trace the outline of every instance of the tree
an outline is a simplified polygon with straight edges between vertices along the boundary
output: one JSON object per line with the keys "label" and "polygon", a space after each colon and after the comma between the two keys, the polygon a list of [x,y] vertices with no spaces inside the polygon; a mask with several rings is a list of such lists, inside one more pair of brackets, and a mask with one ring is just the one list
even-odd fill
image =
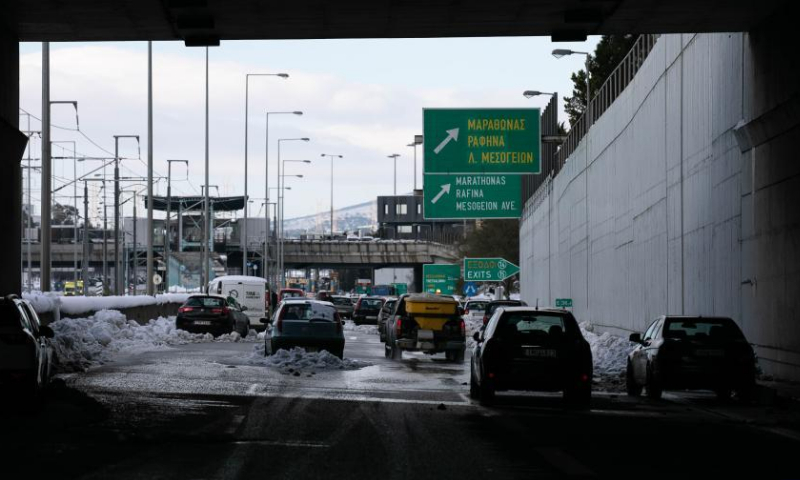
{"label": "tree", "polygon": [[[477,258],[492,257],[501,257],[515,264],[519,265],[519,220],[514,219],[506,220],[487,220],[480,223],[476,230],[459,244],[459,248],[463,257]],[[513,276],[504,282],[506,292],[510,292],[510,288],[513,281]]]}
{"label": "tree", "polygon": [[[637,39],[636,35],[626,34],[628,35],[610,35],[602,37],[595,50],[594,55],[590,55],[589,59],[590,83],[589,87],[591,96],[594,97],[603,84],[629,51]],[[565,110],[569,117],[570,125],[574,125],[586,109],[586,71],[582,69],[570,75],[574,85],[572,97],[564,97]]]}

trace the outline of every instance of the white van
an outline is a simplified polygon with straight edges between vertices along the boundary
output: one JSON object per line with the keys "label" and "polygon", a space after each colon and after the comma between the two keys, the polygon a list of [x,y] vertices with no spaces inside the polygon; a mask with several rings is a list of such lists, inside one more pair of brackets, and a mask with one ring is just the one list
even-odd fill
{"label": "white van", "polygon": [[219,295],[235,300],[238,304],[246,308],[244,312],[248,317],[250,322],[250,328],[258,330],[263,330],[266,326],[259,321],[267,317],[266,310],[266,280],[260,277],[248,276],[232,276],[220,276],[213,279],[209,284],[207,293]]}

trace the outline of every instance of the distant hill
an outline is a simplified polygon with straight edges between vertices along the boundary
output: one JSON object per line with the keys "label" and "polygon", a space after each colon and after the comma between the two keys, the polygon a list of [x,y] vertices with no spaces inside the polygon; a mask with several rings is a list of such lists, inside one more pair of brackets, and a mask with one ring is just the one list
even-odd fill
{"label": "distant hill", "polygon": [[[356,232],[359,228],[370,227],[377,230],[377,200],[370,201],[334,210],[334,217],[337,233],[345,230],[349,233]],[[303,233],[321,233],[330,231],[330,211],[324,211],[319,213],[285,220],[285,230],[288,237],[296,237]]]}

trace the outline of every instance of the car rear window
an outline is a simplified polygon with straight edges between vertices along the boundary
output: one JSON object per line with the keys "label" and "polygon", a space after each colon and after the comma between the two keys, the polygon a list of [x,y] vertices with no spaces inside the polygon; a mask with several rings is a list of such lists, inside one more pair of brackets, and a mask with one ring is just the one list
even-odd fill
{"label": "car rear window", "polygon": [[496,336],[509,339],[516,339],[524,341],[529,341],[538,338],[546,339],[560,337],[566,332],[571,331],[567,327],[564,317],[560,315],[555,315],[543,313],[529,312],[509,312],[502,316],[499,320],[495,330]]}
{"label": "car rear window", "polygon": [[287,303],[280,317],[285,320],[325,320],[334,321],[336,318],[336,312],[335,308],[329,305],[325,305],[314,303]]}
{"label": "car rear window", "polygon": [[467,310],[483,311],[485,310],[488,304],[488,302],[470,301],[472,302],[468,302],[465,308]]}
{"label": "car rear window", "polygon": [[303,297],[306,296],[302,293],[295,291],[288,291],[282,293],[282,298],[294,298]]}
{"label": "car rear window", "polygon": [[372,309],[381,308],[383,304],[383,301],[379,299],[362,299],[360,304],[362,308],[370,308]]}
{"label": "car rear window", "polygon": [[342,305],[347,306],[352,305],[352,303],[351,299],[347,298],[338,297],[333,297],[332,302],[336,305]]}
{"label": "car rear window", "polygon": [[503,307],[523,306],[522,302],[514,301],[498,303],[491,303],[486,306],[486,315],[490,316],[494,314],[494,313],[498,308]]}
{"label": "car rear window", "polygon": [[185,306],[198,307],[221,307],[225,306],[224,300],[220,298],[212,297],[190,297],[186,302]]}
{"label": "car rear window", "polygon": [[688,319],[671,319],[667,320],[663,333],[664,338],[687,338],[696,340],[709,339],[744,339],[744,336],[738,326],[730,319],[723,319],[690,318]]}

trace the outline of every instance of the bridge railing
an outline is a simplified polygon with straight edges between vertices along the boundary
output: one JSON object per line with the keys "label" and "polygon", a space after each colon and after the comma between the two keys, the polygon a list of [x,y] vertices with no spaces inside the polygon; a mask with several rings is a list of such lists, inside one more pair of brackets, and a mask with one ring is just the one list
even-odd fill
{"label": "bridge railing", "polygon": [[643,64],[656,42],[658,35],[646,34],[639,36],[630,50],[608,77],[591,100],[589,110],[591,117],[584,113],[571,127],[564,142],[559,145],[553,162],[546,159],[542,162],[542,172],[538,176],[542,180],[535,183],[535,191],[544,184],[544,178],[553,178],[558,174],[568,158],[576,149],[580,142],[586,134],[590,125],[597,121],[629,84]]}

